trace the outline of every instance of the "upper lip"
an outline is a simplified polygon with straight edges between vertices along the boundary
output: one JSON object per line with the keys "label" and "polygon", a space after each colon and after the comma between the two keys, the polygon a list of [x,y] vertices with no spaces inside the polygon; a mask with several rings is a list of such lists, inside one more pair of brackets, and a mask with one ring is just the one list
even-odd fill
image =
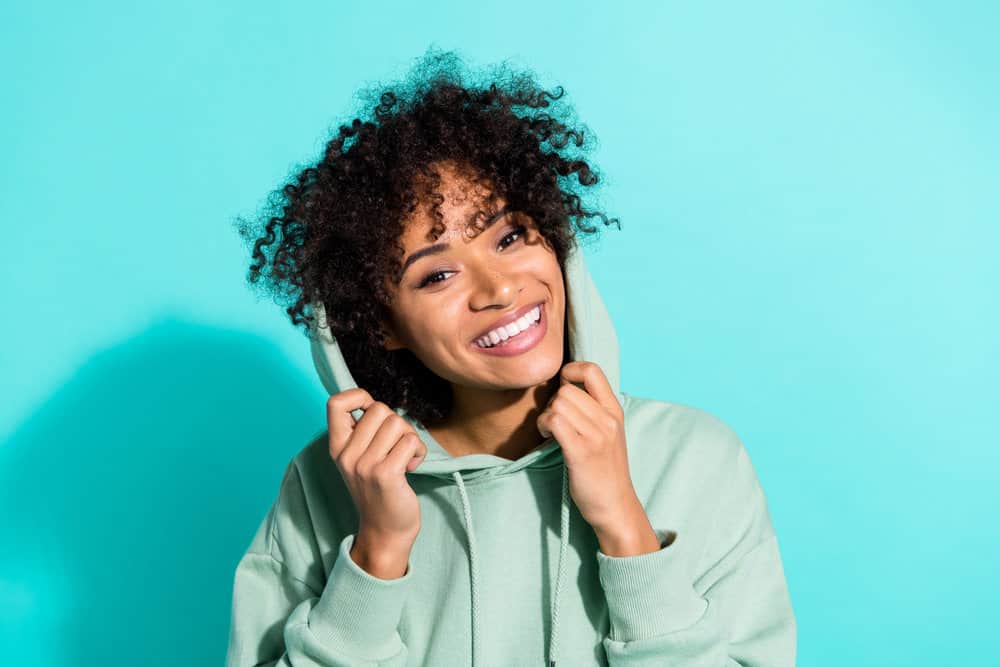
{"label": "upper lip", "polygon": [[485,336],[490,332],[502,326],[506,326],[525,315],[537,306],[541,306],[543,302],[535,302],[526,305],[515,311],[497,320],[487,328],[478,334],[473,339],[474,342]]}

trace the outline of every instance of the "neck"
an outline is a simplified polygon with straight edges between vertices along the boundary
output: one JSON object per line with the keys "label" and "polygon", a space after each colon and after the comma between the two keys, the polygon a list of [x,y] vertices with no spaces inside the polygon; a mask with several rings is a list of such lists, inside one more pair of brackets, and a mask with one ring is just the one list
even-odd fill
{"label": "neck", "polygon": [[500,391],[453,386],[453,402],[451,414],[442,422],[428,430],[449,454],[456,456],[481,453],[490,454],[514,461],[539,446],[545,439],[537,429],[536,420],[558,388],[560,380],[558,374],[547,382],[524,389]]}

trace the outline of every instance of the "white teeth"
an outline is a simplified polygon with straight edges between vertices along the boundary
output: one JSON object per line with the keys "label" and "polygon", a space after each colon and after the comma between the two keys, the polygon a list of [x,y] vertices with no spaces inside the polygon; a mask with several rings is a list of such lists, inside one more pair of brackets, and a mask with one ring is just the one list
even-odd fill
{"label": "white teeth", "polygon": [[517,320],[507,325],[499,327],[485,335],[476,341],[480,347],[491,347],[516,335],[535,323],[540,319],[540,306],[537,306]]}

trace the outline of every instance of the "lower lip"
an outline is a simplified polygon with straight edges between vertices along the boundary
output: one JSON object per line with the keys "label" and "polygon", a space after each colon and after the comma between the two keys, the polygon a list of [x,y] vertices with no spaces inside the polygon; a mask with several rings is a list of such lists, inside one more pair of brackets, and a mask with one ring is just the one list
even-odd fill
{"label": "lower lip", "polygon": [[472,345],[477,352],[496,356],[515,356],[523,353],[535,347],[544,337],[547,330],[547,320],[543,303],[540,307],[540,316],[538,322],[528,328],[511,339],[505,344],[484,348],[473,342]]}

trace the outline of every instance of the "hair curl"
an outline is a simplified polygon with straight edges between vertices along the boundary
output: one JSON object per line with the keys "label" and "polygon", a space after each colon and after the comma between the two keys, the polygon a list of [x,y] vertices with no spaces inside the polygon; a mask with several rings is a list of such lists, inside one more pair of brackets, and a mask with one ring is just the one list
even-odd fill
{"label": "hair curl", "polygon": [[[254,220],[237,219],[239,235],[253,248],[247,283],[263,285],[297,325],[303,325],[310,338],[317,334],[314,304],[323,303],[326,325],[337,341],[356,381],[378,401],[401,407],[423,424],[437,423],[450,413],[451,385],[433,373],[408,350],[385,350],[385,330],[372,324],[389,321],[391,297],[384,280],[391,277],[398,283],[403,251],[401,244],[404,220],[414,211],[427,183],[435,187],[440,181],[433,165],[449,162],[488,185],[492,197],[503,196],[511,207],[530,216],[564,268],[565,256],[581,231],[593,235],[599,230],[583,219],[598,216],[608,225],[621,223],[582,205],[583,189],[599,181],[595,168],[583,158],[584,148],[584,126],[575,127],[561,85],[552,94],[538,86],[532,73],[512,70],[504,63],[487,72],[488,85],[475,85],[458,56],[431,48],[400,83],[360,90],[358,97],[378,100],[371,109],[343,125],[326,144],[321,160],[304,168],[269,196],[267,209]],[[432,209],[440,221],[439,194]]]}

